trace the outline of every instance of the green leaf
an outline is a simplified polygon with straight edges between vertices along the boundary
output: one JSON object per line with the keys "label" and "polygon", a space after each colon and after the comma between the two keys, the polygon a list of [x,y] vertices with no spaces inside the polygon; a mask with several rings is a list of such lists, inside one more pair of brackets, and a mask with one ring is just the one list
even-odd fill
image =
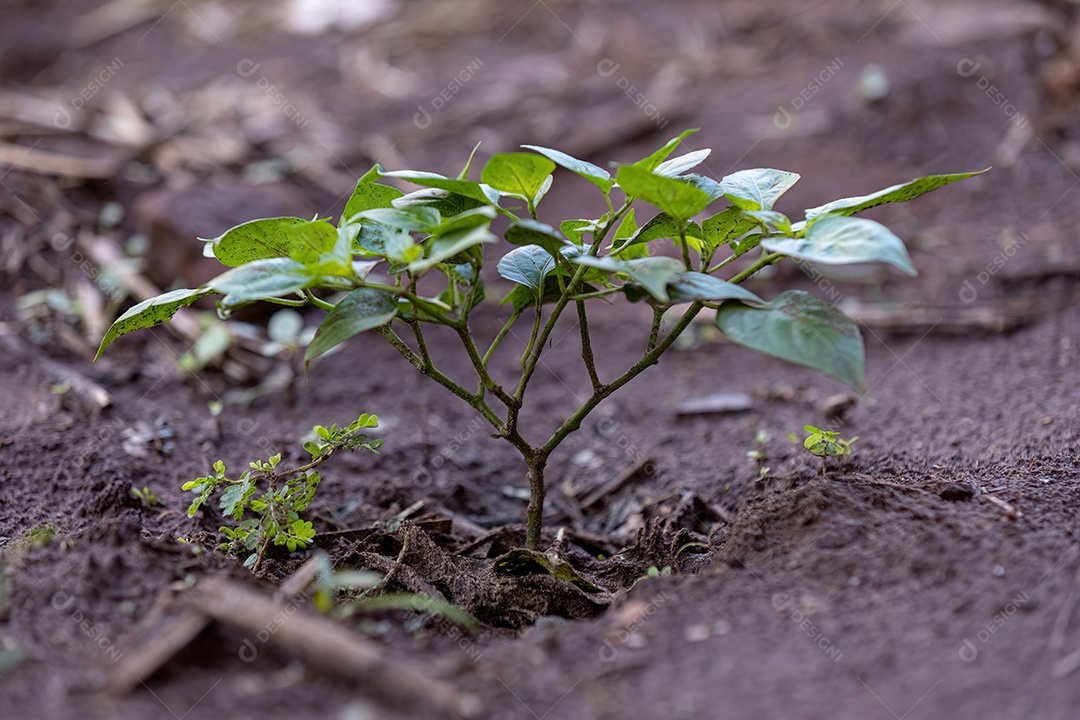
{"label": "green leaf", "polygon": [[685,264],[673,258],[660,256],[620,261],[610,257],[596,258],[586,255],[571,258],[572,262],[613,272],[620,272],[628,277],[661,303],[671,302],[667,289],[668,283],[686,271]]}
{"label": "green leaf", "polygon": [[360,288],[349,293],[329,312],[320,325],[305,353],[305,364],[348,339],[362,332],[382,326],[391,321],[397,313],[397,303],[395,297],[389,293],[371,288]]}
{"label": "green leaf", "polygon": [[[647,243],[659,239],[671,239],[677,243],[679,236],[678,222],[667,213],[659,213],[642,226],[627,242],[613,250],[613,254],[617,254],[626,259],[624,251],[631,247]],[[702,238],[704,234],[702,227],[693,222],[688,222],[685,231],[688,237]]]}
{"label": "green leaf", "polygon": [[747,216],[771,226],[782,233],[787,234],[792,234],[792,224],[789,218],[784,214],[774,210],[764,210],[762,211],[744,211]]}
{"label": "green leaf", "polygon": [[120,336],[141,329],[157,326],[171,319],[179,309],[190,305],[200,298],[214,291],[206,288],[198,289],[182,289],[174,290],[136,304],[117,319],[109,328],[103,338],[94,359],[97,360],[108,346]]}
{"label": "green leaf", "polygon": [[[633,164],[637,168],[642,169],[650,173],[654,172],[677,148],[685,138],[692,134],[697,132],[698,128],[686,130],[676,137],[670,140],[662,147],[647,157]],[[621,180],[618,184],[622,185]]]}
{"label": "green leaf", "polygon": [[579,244],[583,244],[585,233],[594,233],[599,230],[596,221],[583,219],[571,219],[560,222],[560,231],[572,242]]}
{"label": "green leaf", "polygon": [[450,179],[435,173],[405,170],[384,173],[384,177],[391,177],[401,179],[424,187],[440,189],[472,199],[487,205],[497,206],[499,198],[498,190],[474,181],[455,179]]}
{"label": "green leaf", "polygon": [[711,149],[706,148],[704,149],[690,152],[678,157],[666,160],[658,165],[653,172],[658,175],[671,178],[681,175],[700,164],[711,154]]}
{"label": "green leaf", "polygon": [[355,190],[348,201],[340,219],[341,225],[351,221],[358,213],[379,208],[391,208],[394,200],[403,196],[401,191],[392,187],[375,183],[361,178],[357,183]]}
{"label": "green leaf", "polygon": [[869,262],[883,262],[891,264],[912,276],[917,274],[903,242],[885,226],[872,220],[838,216],[830,216],[810,225],[804,238],[772,237],[762,240],[761,246],[770,251],[821,264],[847,264]]}
{"label": "green leaf", "polygon": [[349,278],[352,274],[352,255],[353,241],[359,229],[357,225],[346,225],[336,229],[332,241],[329,236],[321,235],[317,238],[306,238],[296,241],[290,251],[290,258],[303,263],[308,274],[312,275],[335,276]]}
{"label": "green leaf", "polygon": [[435,208],[419,205],[414,205],[401,208],[377,208],[366,210],[352,217],[351,222],[366,220],[372,221],[391,228],[412,232],[430,233],[440,226],[442,219],[440,213]]}
{"label": "green leaf", "polygon": [[541,191],[557,165],[549,158],[529,153],[500,153],[493,156],[484,167],[481,174],[481,181],[507,195],[525,200],[531,209],[538,203]]}
{"label": "green leaf", "polygon": [[306,287],[316,281],[317,277],[309,273],[301,262],[289,258],[272,258],[254,261],[227,271],[205,285],[213,291],[225,295],[221,302],[223,307],[232,307],[257,300],[286,295]]}
{"label": "green leaf", "polygon": [[460,180],[466,180],[471,170],[471,167],[476,153],[482,142],[477,142],[477,143],[472,150],[465,165],[457,177]]}
{"label": "green leaf", "polygon": [[427,257],[413,262],[407,266],[410,271],[416,273],[424,272],[437,264],[448,261],[469,248],[482,244],[495,242],[497,238],[491,234],[486,226],[479,226],[463,229],[443,235],[432,241]]}
{"label": "green leaf", "polygon": [[408,610],[425,613],[432,613],[464,627],[473,634],[480,633],[480,626],[469,612],[446,601],[432,596],[417,594],[408,594],[389,593],[374,597],[364,598],[354,604],[359,612],[367,612],[385,610]]}
{"label": "green leaf", "polygon": [[759,225],[739,207],[731,207],[706,219],[702,224],[703,236],[706,247],[710,251],[743,235],[753,230]]}
{"label": "green leaf", "polygon": [[586,161],[580,160],[560,151],[535,145],[523,145],[522,147],[538,153],[546,157],[560,166],[571,171],[588,180],[598,187],[607,195],[615,184],[609,173],[602,168]]}
{"label": "green leaf", "polygon": [[793,363],[815,369],[861,392],[865,392],[864,377],[864,351],[862,339],[857,325],[836,307],[803,291],[786,291],[765,306],[755,307],[733,302],[723,304],[717,312],[716,323],[720,330],[734,342]]}
{"label": "green leaf", "polygon": [[740,171],[724,177],[721,181],[725,196],[736,206],[749,211],[771,210],[775,202],[801,178],[799,174],[773,169],[749,169]]}
{"label": "green leaf", "polygon": [[679,181],[693,186],[706,193],[709,199],[710,204],[725,195],[725,189],[721,183],[711,178],[698,174],[691,173],[679,176],[675,179]]}
{"label": "green leaf", "polygon": [[520,246],[538,246],[544,248],[554,259],[564,247],[572,244],[550,226],[531,220],[520,220],[512,223],[504,233],[505,239],[512,244]]}
{"label": "green leaf", "polygon": [[432,232],[437,237],[480,226],[488,226],[497,214],[496,209],[488,205],[460,212],[447,218]]}
{"label": "green leaf", "polygon": [[217,238],[203,240],[210,245],[215,257],[226,266],[237,267],[258,259],[288,257],[293,246],[333,246],[337,234],[333,226],[325,220],[308,220],[292,217],[280,217],[255,220],[233,227]]}
{"label": "green leaf", "polygon": [[543,292],[545,277],[555,268],[555,260],[548,251],[537,245],[526,245],[510,251],[498,262],[497,271],[500,276],[526,287],[533,291],[534,297],[538,294]]}
{"label": "green leaf", "polygon": [[695,272],[683,272],[668,282],[668,295],[673,302],[738,300],[743,302],[762,305],[767,303],[751,292],[740,286],[706,274]]}
{"label": "green leaf", "polygon": [[987,172],[990,168],[979,171],[963,173],[934,175],[923,177],[887,188],[869,195],[840,199],[806,211],[807,222],[826,215],[835,215],[848,216],[870,208],[889,203],[904,202],[952,183]]}
{"label": "green leaf", "polygon": [[708,205],[709,197],[707,193],[690,184],[673,179],[659,176],[639,167],[623,165],[618,168],[617,181],[628,196],[640,198],[662,210],[674,218],[685,221],[694,216]]}

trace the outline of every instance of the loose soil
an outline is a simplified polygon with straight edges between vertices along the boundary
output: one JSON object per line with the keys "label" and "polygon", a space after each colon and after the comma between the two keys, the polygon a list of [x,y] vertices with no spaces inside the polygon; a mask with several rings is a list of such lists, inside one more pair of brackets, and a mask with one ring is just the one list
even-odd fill
{"label": "loose soil", "polygon": [[[389,589],[442,595],[472,611],[484,627],[475,637],[436,617],[395,610],[354,616],[347,627],[377,639],[385,655],[455,684],[483,707],[482,717],[1068,718],[1080,700],[1080,571],[1077,346],[1080,261],[1070,86],[1059,79],[1072,50],[1060,30],[1039,27],[1042,12],[1066,28],[1071,12],[1051,4],[930,5],[875,3],[670,3],[671,10],[634,2],[600,10],[554,1],[531,10],[480,13],[481,3],[455,3],[460,14],[486,19],[454,39],[395,56],[396,64],[423,71],[431,86],[377,112],[349,100],[322,103],[341,128],[369,113],[373,134],[404,128],[403,162],[449,172],[485,133],[496,151],[527,141],[629,159],[687,126],[702,125],[699,144],[719,148],[708,165],[719,176],[731,165],[783,167],[805,175],[785,208],[804,207],[930,172],[998,166],[992,173],[905,206],[874,211],[911,242],[917,281],[880,274],[824,286],[791,269],[757,280],[751,289],[770,296],[791,285],[827,294],[835,287],[852,310],[888,302],[921,304],[931,321],[866,325],[868,395],[837,417],[824,409],[840,386],[811,372],[718,341],[703,323],[684,346],[602,405],[551,461],[548,539],[596,590],[587,590],[538,572],[502,573],[494,560],[521,543],[523,469],[513,450],[496,441],[468,407],[416,373],[377,336],[367,335],[313,367],[310,381],[211,417],[206,404],[234,388],[226,373],[212,370],[194,378],[172,372],[182,346],[160,328],[124,340],[96,365],[57,344],[33,345],[14,316],[18,294],[47,285],[29,266],[18,269],[0,295],[0,316],[11,336],[0,338],[0,540],[7,568],[0,581],[0,705],[10,717],[74,718],[213,717],[428,717],[376,687],[340,680],[265,642],[254,662],[244,662],[245,633],[215,624],[133,693],[118,699],[99,690],[163,587],[209,575],[229,576],[269,594],[311,554],[273,552],[257,578],[214,548],[219,520],[210,511],[188,520],[181,482],[206,472],[219,456],[232,468],[275,451],[299,459],[299,439],[314,423],[347,422],[363,411],[380,414],[384,451],[332,459],[310,516],[322,534],[316,544],[340,564],[394,574]],[[530,390],[529,437],[540,438],[578,405],[587,390],[573,324],[559,326]],[[601,377],[614,378],[646,344],[647,309],[617,304],[592,312]],[[618,90],[618,76],[657,77],[665,61],[677,77],[671,127],[644,130],[633,102]],[[480,52],[491,74],[434,121],[428,139],[411,124],[417,103],[446,85],[438,67],[461,67]],[[824,468],[786,437],[809,422],[860,436],[853,457]],[[823,123],[820,133],[776,136],[771,116],[837,57],[843,64],[807,103],[801,121]],[[81,183],[55,196],[72,215],[93,215],[105,198],[130,203],[139,187],[119,181]],[[123,47],[164,65],[185,36],[166,22],[155,48],[130,50],[149,24],[101,42],[93,57],[113,57]],[[66,368],[107,387],[114,403],[102,412],[49,389]],[[216,45],[193,67],[175,67],[161,79],[178,92],[244,56]],[[615,27],[607,53],[624,67],[605,79],[566,33],[591,38],[598,22]],[[465,100],[516,87],[534,109],[546,99],[562,114],[499,106],[479,120],[467,117]],[[682,401],[716,392],[748,392],[752,409],[728,414],[681,415]],[[864,104],[852,94],[859,71],[872,61],[886,67],[892,87],[884,102]],[[643,461],[643,472],[585,513],[572,499]],[[978,85],[983,72],[1032,120],[1025,138]],[[12,42],[2,62],[26,84],[50,62]],[[65,274],[71,261],[46,245],[47,233],[26,219],[19,237]],[[431,342],[451,376],[467,378],[468,360],[446,336]],[[551,98],[532,86],[543,71],[539,57],[574,79]],[[997,318],[1009,302],[1007,332],[954,321],[973,308]],[[8,195],[49,197],[39,177],[13,171]],[[258,57],[279,68],[311,51],[293,39]],[[498,378],[512,377],[520,342],[510,337],[493,370]],[[747,456],[760,429],[769,434],[767,476]],[[506,314],[493,304],[479,312],[477,330],[490,338]],[[318,206],[335,200],[304,179],[296,191]],[[550,211],[574,207],[576,190],[556,189]],[[163,504],[146,508],[128,492],[148,485]],[[415,38],[438,37],[438,26],[413,20]],[[399,528],[393,519],[419,500],[425,505]],[[350,168],[375,160],[363,150],[344,157]],[[956,72],[965,57],[982,65],[974,77]],[[53,529],[51,542],[28,541],[45,523]],[[527,79],[513,76],[530,57],[538,69]],[[578,85],[598,90],[591,104],[573,94]],[[605,121],[615,136],[605,144],[594,139]],[[652,565],[672,573],[643,579]]]}

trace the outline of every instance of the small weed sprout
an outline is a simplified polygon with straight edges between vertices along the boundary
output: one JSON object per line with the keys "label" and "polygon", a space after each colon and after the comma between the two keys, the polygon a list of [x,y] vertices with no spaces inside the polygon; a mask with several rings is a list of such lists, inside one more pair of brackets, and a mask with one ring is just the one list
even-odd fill
{"label": "small weed sprout", "polygon": [[[530,495],[525,517],[527,549],[539,550],[547,483],[544,475],[550,456],[599,404],[657,363],[701,312],[710,311],[719,332],[736,344],[820,371],[860,392],[864,390],[864,347],[858,325],[832,304],[801,290],[788,290],[766,301],[740,285],[763,269],[789,258],[801,263],[832,264],[887,263],[910,276],[917,273],[902,241],[881,223],[851,216],[873,207],[908,200],[979,173],[926,176],[864,196],[844,198],[804,211],[802,219],[791,219],[773,206],[799,179],[799,174],[768,168],[740,170],[717,180],[691,171],[711,154],[707,148],[672,156],[692,130],[686,130],[640,161],[618,165],[615,173],[551,148],[525,145],[522,152],[497,153],[486,162],[477,180],[470,179],[473,156],[454,178],[426,171],[386,171],[378,164],[360,178],[336,226],[324,218],[279,217],[248,221],[207,242],[206,251],[231,269],[198,288],[174,290],[135,305],[116,320],[102,339],[98,354],[121,335],[168,321],[177,311],[207,296],[217,296],[220,316],[258,301],[327,312],[305,353],[306,364],[362,332],[375,331],[414,368],[472,407],[522,458]],[[578,408],[560,420],[554,431],[537,437],[520,419],[530,402],[526,393],[561,318],[569,316],[579,326],[582,372],[591,389]],[[649,305],[652,317],[648,340],[616,376],[602,378],[593,350],[586,308],[619,297]],[[539,206],[551,188],[557,166],[577,175],[602,197],[607,211],[596,218],[540,218]],[[514,287],[502,301],[509,306],[502,329],[491,339],[481,338],[470,321],[474,310],[486,300],[485,276],[498,246],[497,273]],[[436,325],[459,339],[474,375],[464,384],[443,373],[428,341]],[[290,524],[264,504],[259,517],[237,541],[250,549],[281,538],[298,545],[308,537],[306,526],[290,536]],[[502,382],[491,370],[492,358],[520,320],[526,342],[513,376]],[[198,487],[231,484],[226,508],[240,517],[250,504],[251,479],[231,481],[221,471]],[[283,474],[266,463],[253,472],[279,483]],[[501,247],[491,225],[497,217],[509,221],[500,234],[512,248]],[[407,195],[384,180],[421,187]],[[669,309],[678,317],[665,333],[661,325]],[[248,536],[261,527],[261,541]],[[303,479],[297,496],[306,497]]]}
{"label": "small weed sprout", "polygon": [[146,486],[140,489],[138,486],[132,486],[130,490],[130,495],[141,503],[145,508],[149,508],[155,505],[163,505],[162,501]]}
{"label": "small weed sprout", "polygon": [[754,450],[747,451],[746,456],[757,464],[758,468],[758,482],[764,481],[771,469],[765,464],[768,462],[767,449],[766,445],[770,437],[765,430],[759,430],[756,435],[755,440],[757,446]]}
{"label": "small weed sprout", "polygon": [[825,464],[828,457],[838,457],[850,455],[852,451],[852,445],[858,440],[858,436],[847,439],[841,438],[839,431],[827,431],[811,425],[805,425],[804,430],[809,434],[803,441],[803,446],[813,454],[822,459],[822,475],[825,476]]}
{"label": "small weed sprout", "polygon": [[235,554],[248,553],[243,565],[257,573],[270,546],[284,546],[290,551],[306,548],[314,538],[315,532],[311,522],[302,519],[300,515],[312,502],[322,478],[315,468],[340,450],[365,449],[377,453],[382,440],[369,440],[363,430],[377,427],[378,417],[364,414],[346,428],[314,426],[312,439],[304,442],[303,446],[310,456],[310,462],[297,467],[280,469],[281,453],[277,454],[264,461],[255,461],[236,479],[228,478],[223,460],[218,460],[213,464],[214,474],[184,483],[183,490],[199,493],[187,511],[191,518],[218,489],[223,489],[219,502],[224,515],[234,521],[236,525],[219,527],[219,532],[228,540],[220,547]]}

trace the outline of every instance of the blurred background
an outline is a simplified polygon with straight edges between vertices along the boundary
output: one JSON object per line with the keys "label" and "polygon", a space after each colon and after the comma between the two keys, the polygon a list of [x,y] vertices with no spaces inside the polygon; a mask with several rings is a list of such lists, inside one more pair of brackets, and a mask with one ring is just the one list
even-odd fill
{"label": "blurred background", "polygon": [[[1080,157],[1075,108],[1080,94],[1080,27],[1074,2],[873,0],[857,1],[539,0],[497,4],[480,0],[273,0],[221,2],[194,0],[4,1],[0,9],[0,272],[20,301],[19,316],[65,347],[85,356],[123,303],[210,278],[217,264],[202,259],[196,236],[214,237],[233,225],[259,216],[337,214],[358,177],[374,164],[455,174],[479,141],[479,160],[525,143],[549,145],[594,162],[633,161],[687,127],[701,127],[686,149],[714,148],[703,172],[717,177],[746,167],[769,166],[800,172],[804,178],[778,207],[788,212],[901,182],[920,174],[994,168],[993,173],[914,203],[875,211],[909,241],[923,279],[888,290],[888,298],[967,306],[965,279],[981,303],[998,298],[1000,284],[977,281],[1001,253],[1017,254],[1008,274],[1060,274],[1078,266],[1073,197]],[[544,205],[551,216],[580,217],[597,208],[576,196],[582,185],[563,181]],[[978,323],[1007,324],[1015,308],[995,306],[978,314]],[[853,279],[880,288],[889,278],[865,273]],[[179,332],[198,337],[197,328],[182,322]]]}

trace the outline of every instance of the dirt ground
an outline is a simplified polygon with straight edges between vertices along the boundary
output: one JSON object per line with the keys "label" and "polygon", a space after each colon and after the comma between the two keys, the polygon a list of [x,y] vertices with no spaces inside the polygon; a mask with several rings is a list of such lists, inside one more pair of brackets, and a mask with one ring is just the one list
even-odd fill
{"label": "dirt ground", "polygon": [[[701,127],[690,147],[714,147],[705,171],[718,177],[738,167],[778,167],[803,174],[780,208],[792,211],[937,171],[994,170],[906,205],[872,211],[910,243],[917,280],[874,272],[820,280],[790,268],[753,281],[751,289],[768,297],[795,286],[837,301],[864,323],[869,393],[838,417],[825,408],[842,387],[818,375],[719,341],[706,327],[602,406],[551,460],[549,533],[571,531],[571,560],[600,577],[604,602],[550,602],[552,587],[509,580],[515,606],[468,594],[483,630],[475,637],[421,614],[390,610],[349,619],[349,630],[375,639],[383,656],[453,684],[482,718],[1073,718],[1080,700],[1080,527],[1079,243],[1080,51],[1077,12],[1069,2],[576,2],[385,1],[352,28],[331,22],[308,36],[256,4],[181,3],[8,5],[0,11],[0,160],[16,167],[0,169],[0,324],[0,705],[3,717],[77,718],[438,717],[376,684],[344,678],[268,640],[216,623],[127,695],[101,691],[164,587],[211,575],[246,583],[268,596],[310,553],[274,554],[258,578],[213,548],[219,520],[204,512],[188,520],[181,485],[222,457],[231,467],[277,451],[299,458],[299,438],[315,423],[347,422],[363,411],[379,414],[383,453],[332,460],[312,512],[323,548],[340,563],[364,567],[401,549],[386,521],[415,503],[455,524],[413,525],[444,567],[397,578],[402,591],[429,581],[452,596],[521,538],[523,472],[515,452],[490,437],[468,407],[416,373],[376,335],[359,336],[290,391],[234,402],[258,378],[215,365],[196,377],[175,370],[189,344],[161,328],[129,336],[93,365],[94,315],[84,313],[36,324],[20,313],[20,296],[50,287],[106,289],[82,262],[94,239],[149,235],[147,277],[161,286],[208,271],[184,243],[287,204],[296,214],[339,211],[357,176],[374,163],[455,173],[478,140],[484,155],[535,142],[599,161],[637,158],[686,127]],[[543,357],[525,432],[536,438],[577,407],[587,390],[574,325],[565,325]],[[648,340],[647,309],[621,304],[593,314],[601,377],[614,377]],[[826,470],[786,438],[809,422],[860,436],[853,457]],[[740,413],[685,415],[683,401],[718,392],[747,392],[753,407]],[[644,472],[585,514],[568,493],[617,476],[639,463]],[[107,409],[49,388],[73,372],[111,393]],[[560,176],[544,211],[577,213],[576,184]],[[84,160],[47,173],[41,154],[5,155],[15,146]],[[769,434],[766,480],[746,454],[761,429]],[[494,303],[479,314],[479,334],[492,337],[507,313]],[[449,374],[466,377],[468,358],[437,338]],[[145,508],[128,491],[147,485],[163,504]],[[496,377],[513,374],[515,351],[497,356]],[[53,119],[57,98],[79,133]],[[109,202],[125,210],[117,223],[101,220]],[[672,575],[634,580],[669,563]],[[222,398],[227,406],[215,419],[206,404]],[[663,532],[634,534],[649,520]]]}

